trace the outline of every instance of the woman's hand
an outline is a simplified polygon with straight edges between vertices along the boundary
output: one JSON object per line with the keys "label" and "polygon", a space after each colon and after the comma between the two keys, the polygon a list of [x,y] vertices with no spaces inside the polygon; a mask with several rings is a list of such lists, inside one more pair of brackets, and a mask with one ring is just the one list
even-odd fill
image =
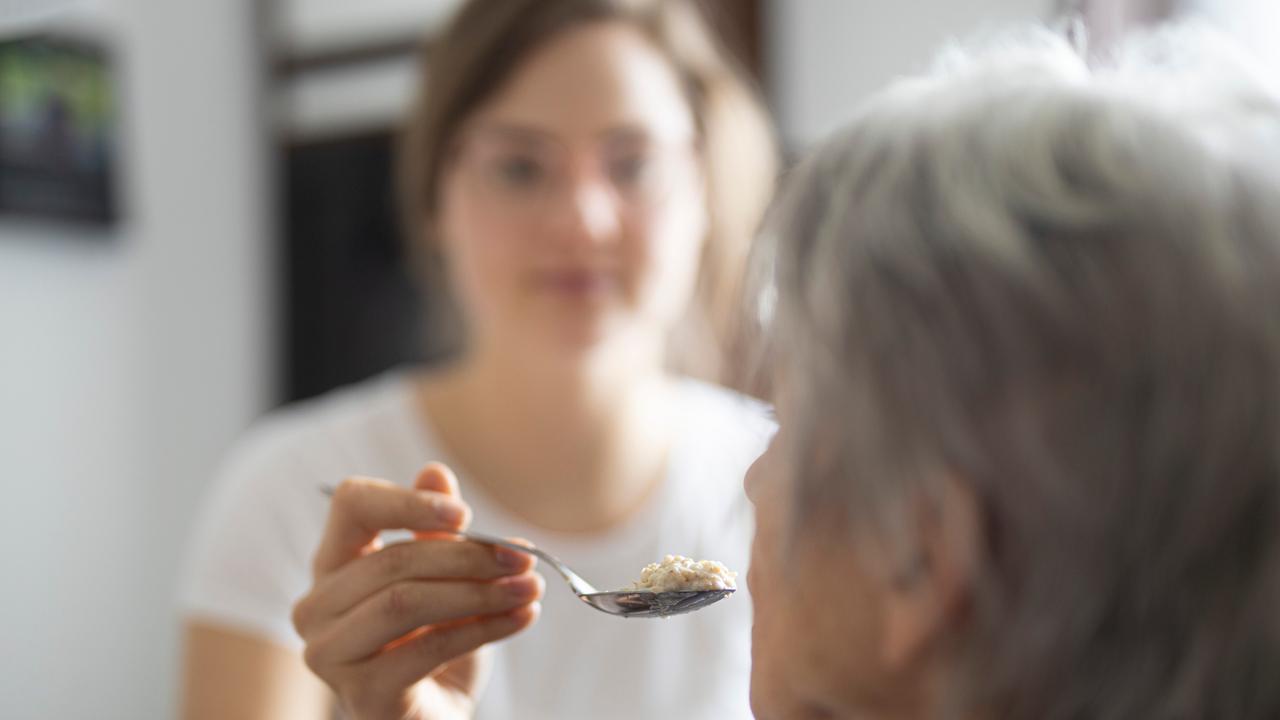
{"label": "woman's hand", "polygon": [[[445,533],[465,528],[471,511],[460,498],[452,472],[440,464],[430,464],[419,473],[412,490],[381,480],[351,477],[339,485],[333,497],[327,526],[314,562],[312,590],[294,606],[293,624],[306,643],[305,658],[310,669],[331,686],[350,717],[361,720],[381,718],[439,720],[470,717],[488,670],[482,646],[527,628],[536,618],[544,582],[532,571],[533,557],[516,551],[463,541]],[[390,529],[414,530],[417,540],[383,547],[378,533]]]}

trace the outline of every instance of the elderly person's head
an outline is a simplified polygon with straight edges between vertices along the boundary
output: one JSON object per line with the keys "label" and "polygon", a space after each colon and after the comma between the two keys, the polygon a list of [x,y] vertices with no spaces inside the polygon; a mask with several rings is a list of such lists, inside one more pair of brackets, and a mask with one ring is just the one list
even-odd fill
{"label": "elderly person's head", "polygon": [[765,234],[769,288],[762,306],[774,355],[780,433],[746,479],[760,521],[749,582],[756,605],[753,699],[759,718],[1271,719],[1280,717],[1280,184],[1280,108],[1226,59],[1195,61],[1178,53],[1190,34],[1177,41],[1150,42],[1108,69],[1090,68],[1066,42],[1045,33],[979,54],[952,53],[930,77],[901,81],[866,104],[848,129],[823,146],[791,176]]}

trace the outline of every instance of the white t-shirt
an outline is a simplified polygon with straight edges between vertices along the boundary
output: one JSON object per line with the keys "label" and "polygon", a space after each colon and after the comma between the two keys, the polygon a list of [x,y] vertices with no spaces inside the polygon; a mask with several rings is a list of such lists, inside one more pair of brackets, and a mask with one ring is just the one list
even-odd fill
{"label": "white t-shirt", "polygon": [[[185,614],[260,635],[288,648],[302,648],[290,622],[291,605],[310,588],[310,561],[322,534],[329,501],[318,489],[359,473],[407,484],[428,460],[447,461],[415,406],[409,373],[393,372],[277,412],[254,430],[231,457],[218,478],[194,534],[180,603]],[[548,583],[540,619],[531,629],[495,645],[493,674],[481,698],[476,716],[482,720],[513,720],[668,717],[687,720],[751,718],[748,702],[750,601],[744,584],[732,597],[699,612],[667,619],[624,619],[603,614],[582,604],[549,568],[540,568]],[[460,477],[461,494],[474,510],[473,530],[529,538],[601,589],[620,587],[634,580],[643,566],[670,553],[723,562],[745,579],[752,524],[741,482],[747,467],[765,447],[773,428],[763,405],[714,386],[686,379],[680,383],[681,418],[664,485],[622,527],[588,537],[544,531],[513,516]]]}

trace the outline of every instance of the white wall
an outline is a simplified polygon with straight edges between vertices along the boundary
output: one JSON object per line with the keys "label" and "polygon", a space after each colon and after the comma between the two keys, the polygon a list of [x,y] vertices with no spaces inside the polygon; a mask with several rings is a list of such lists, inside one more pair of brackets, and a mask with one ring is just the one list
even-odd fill
{"label": "white wall", "polygon": [[141,719],[172,717],[177,645],[172,601],[181,546],[200,491],[212,465],[235,433],[271,399],[271,298],[266,282],[270,269],[256,52],[249,0],[123,0],[109,11],[121,64],[124,220],[106,243],[85,239],[58,227],[0,221],[0,431],[4,498],[0,503],[0,619],[5,644],[0,656],[0,715],[8,720],[62,717]]}
{"label": "white wall", "polygon": [[1280,3],[1275,0],[1185,0],[1188,13],[1214,25],[1238,38],[1243,46],[1265,67],[1271,69],[1273,78],[1280,74],[1280,43],[1276,43],[1276,34],[1280,29]]}
{"label": "white wall", "polygon": [[971,33],[984,27],[1046,18],[1051,0],[891,0],[775,0],[768,4],[767,22],[770,83],[784,143],[791,150],[802,150],[841,125],[861,99],[894,77],[926,68],[934,52],[946,38]]}
{"label": "white wall", "polygon": [[[789,150],[803,150],[841,125],[861,99],[896,76],[926,69],[936,49],[947,39],[994,27],[1045,19],[1056,4],[1053,0],[968,0],[945,2],[934,0],[774,0],[768,4],[768,64],[771,75],[772,105],[776,110],[784,142]],[[1280,28],[1280,3],[1276,0],[1182,0],[1186,13],[1208,21],[1240,39],[1242,45],[1270,67],[1280,67],[1280,43],[1273,42],[1276,30]]]}
{"label": "white wall", "polygon": [[0,596],[0,623],[5,639],[0,658],[0,714],[8,719],[92,715],[95,708],[138,707],[128,695],[138,692],[142,654],[135,644],[155,635],[143,625],[137,589],[145,583],[145,565],[135,560],[146,553],[147,496],[141,454],[142,410],[135,401],[142,389],[136,367],[143,348],[136,334],[133,286],[137,271],[134,254],[119,244],[102,248],[40,230],[5,227],[0,233],[0,423],[0,456],[3,460],[3,499],[0,503],[0,548],[4,591]]}

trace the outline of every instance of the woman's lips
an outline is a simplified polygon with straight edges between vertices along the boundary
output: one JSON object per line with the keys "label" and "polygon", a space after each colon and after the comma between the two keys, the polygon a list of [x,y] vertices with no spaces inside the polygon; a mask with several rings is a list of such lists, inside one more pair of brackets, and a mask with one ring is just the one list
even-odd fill
{"label": "woman's lips", "polygon": [[611,273],[595,270],[558,270],[545,272],[539,275],[539,285],[555,293],[570,297],[581,298],[590,298],[604,295],[612,291],[616,283],[615,276]]}

